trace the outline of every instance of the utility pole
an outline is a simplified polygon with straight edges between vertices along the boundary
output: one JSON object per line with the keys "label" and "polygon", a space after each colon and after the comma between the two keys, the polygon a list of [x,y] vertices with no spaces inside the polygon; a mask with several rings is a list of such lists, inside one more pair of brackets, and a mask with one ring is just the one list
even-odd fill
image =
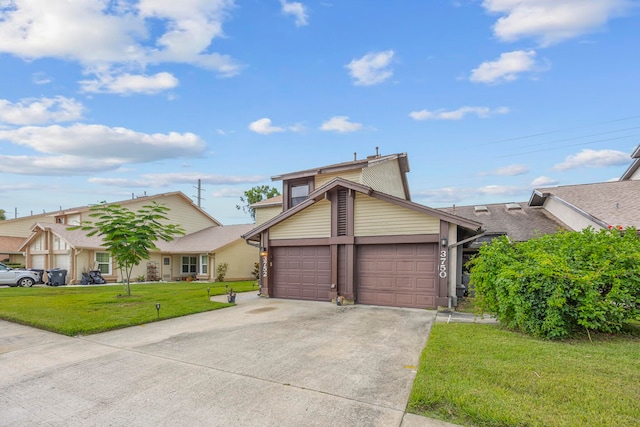
{"label": "utility pole", "polygon": [[193,188],[197,188],[197,196],[191,196],[196,198],[198,207],[201,208],[201,201],[204,200],[206,200],[201,197],[201,192],[206,190],[202,190],[201,185],[201,179],[198,179],[197,185],[198,186]]}

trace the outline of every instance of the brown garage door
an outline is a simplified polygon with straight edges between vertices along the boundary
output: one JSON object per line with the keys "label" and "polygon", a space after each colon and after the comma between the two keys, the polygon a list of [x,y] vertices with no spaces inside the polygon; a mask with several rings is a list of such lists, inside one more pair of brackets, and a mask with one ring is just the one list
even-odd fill
{"label": "brown garage door", "polygon": [[390,244],[388,245],[362,245],[357,248],[357,302],[363,304],[420,308],[435,308],[437,293],[437,244]]}
{"label": "brown garage door", "polygon": [[273,292],[272,297],[282,298],[328,301],[331,281],[331,271],[330,248],[326,246],[312,246],[308,247],[274,247],[274,264],[273,269],[274,275]]}

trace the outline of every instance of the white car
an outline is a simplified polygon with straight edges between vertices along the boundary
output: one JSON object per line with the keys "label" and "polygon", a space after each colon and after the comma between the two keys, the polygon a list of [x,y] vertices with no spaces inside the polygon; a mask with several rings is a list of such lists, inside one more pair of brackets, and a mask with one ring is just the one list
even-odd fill
{"label": "white car", "polygon": [[11,287],[23,286],[21,287],[31,287],[35,283],[39,282],[41,278],[39,272],[20,269],[14,269],[0,263],[0,285],[8,285]]}

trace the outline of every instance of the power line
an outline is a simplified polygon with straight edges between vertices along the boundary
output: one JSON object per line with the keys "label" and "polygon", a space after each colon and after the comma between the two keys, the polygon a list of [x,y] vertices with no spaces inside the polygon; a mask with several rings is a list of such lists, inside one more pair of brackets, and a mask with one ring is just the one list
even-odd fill
{"label": "power line", "polygon": [[499,156],[495,156],[498,158],[516,157],[517,156],[535,153],[547,151],[550,151],[561,148],[567,148],[571,147],[587,145],[596,143],[622,139],[631,137],[640,136],[640,134],[633,134],[635,135],[630,135],[613,138],[604,139],[586,142],[584,143],[564,145],[565,146],[560,146],[544,149],[518,153],[514,154]]}
{"label": "power line", "polygon": [[572,127],[571,128],[559,129],[551,131],[517,137],[494,141],[486,143],[480,144],[480,146],[491,145],[525,139],[548,135],[573,130],[586,128],[598,125],[606,124],[629,120],[637,118],[640,118],[640,115],[636,115],[607,121],[594,123],[587,125]]}

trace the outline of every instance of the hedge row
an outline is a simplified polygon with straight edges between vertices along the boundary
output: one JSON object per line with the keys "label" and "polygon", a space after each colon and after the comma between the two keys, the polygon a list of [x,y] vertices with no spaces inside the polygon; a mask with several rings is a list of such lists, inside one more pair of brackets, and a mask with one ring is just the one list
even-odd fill
{"label": "hedge row", "polygon": [[478,309],[494,314],[502,324],[535,336],[556,339],[568,337],[579,332],[597,331],[611,333],[620,332],[629,319],[640,320],[640,237],[635,229],[594,231],[591,227],[580,232],[559,232],[555,234],[541,236],[526,242],[512,243],[504,236],[481,248],[478,255],[470,262],[471,272],[471,283],[475,288]]}

